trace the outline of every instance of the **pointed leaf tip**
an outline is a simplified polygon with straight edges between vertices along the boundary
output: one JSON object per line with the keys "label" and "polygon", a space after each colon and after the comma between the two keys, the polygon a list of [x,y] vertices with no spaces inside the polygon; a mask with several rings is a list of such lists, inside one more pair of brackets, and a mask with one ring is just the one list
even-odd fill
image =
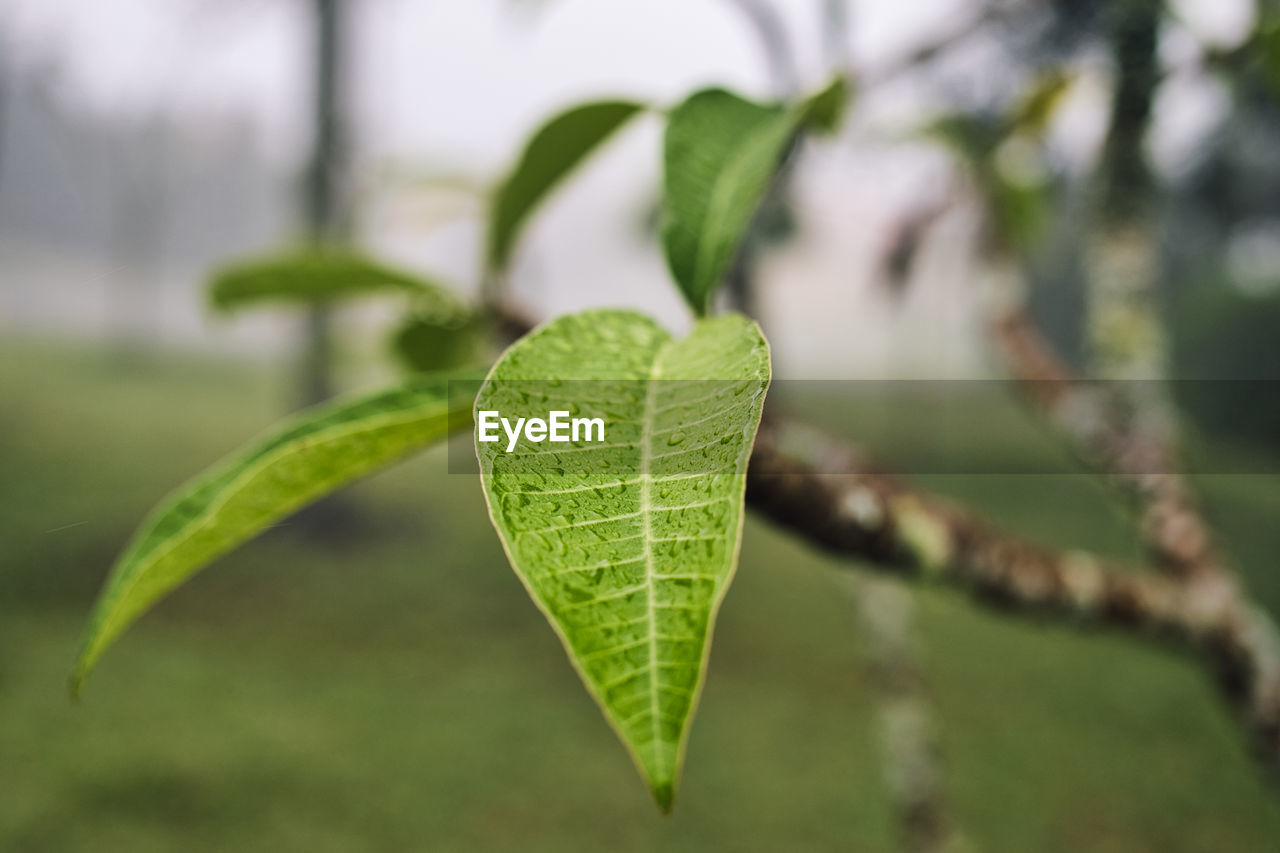
{"label": "pointed leaf tip", "polygon": [[673,812],[674,798],[674,785],[670,783],[659,784],[653,787],[653,794],[656,802],[661,812],[665,815],[669,815]]}

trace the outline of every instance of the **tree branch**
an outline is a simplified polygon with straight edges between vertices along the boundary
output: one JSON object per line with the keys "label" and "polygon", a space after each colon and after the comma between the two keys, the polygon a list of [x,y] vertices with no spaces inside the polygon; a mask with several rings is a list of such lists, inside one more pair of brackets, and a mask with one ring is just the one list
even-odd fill
{"label": "tree branch", "polygon": [[1012,310],[993,323],[994,337],[1003,354],[1005,364],[1033,407],[1059,431],[1085,462],[1105,475],[1137,505],[1143,539],[1155,564],[1174,577],[1206,585],[1235,586],[1232,576],[1214,547],[1212,536],[1190,485],[1180,470],[1169,429],[1163,423],[1140,412],[1127,412],[1105,385],[1080,379],[1067,367],[1024,310]]}
{"label": "tree branch", "polygon": [[883,570],[957,586],[983,605],[1078,626],[1099,626],[1152,638],[1199,652],[1216,676],[1220,687],[1253,735],[1256,750],[1269,771],[1280,780],[1280,643],[1268,615],[1238,593],[1226,598],[1204,595],[1194,586],[1156,575],[1139,573],[1083,552],[1059,553],[1007,536],[947,502],[918,492],[873,468],[851,448],[807,427],[771,423],[762,426],[748,473],[747,500],[754,509],[811,542],[842,555],[857,558]]}

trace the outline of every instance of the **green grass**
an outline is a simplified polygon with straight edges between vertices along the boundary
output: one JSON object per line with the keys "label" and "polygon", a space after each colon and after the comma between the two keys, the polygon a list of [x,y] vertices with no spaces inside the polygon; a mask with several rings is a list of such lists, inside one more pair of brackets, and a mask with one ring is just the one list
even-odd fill
{"label": "green grass", "polygon": [[[170,488],[269,424],[284,394],[266,370],[180,359],[120,366],[90,351],[8,342],[0,353],[0,851],[233,850],[892,850],[893,833],[874,735],[875,704],[860,670],[858,636],[845,568],[755,521],[748,523],[741,570],[725,605],[675,815],[664,820],[503,557],[474,478],[447,474],[444,453],[434,453],[354,488],[361,534],[337,545],[310,542],[286,525],[224,559],[157,608],[105,657],[78,706],[66,700],[65,682],[89,603],[117,551],[143,513]],[[957,595],[933,589],[918,597],[926,660],[941,717],[951,806],[974,845],[986,850],[1262,851],[1280,837],[1280,798],[1252,765],[1226,711],[1192,662],[1130,640],[1031,624],[975,609]],[[930,485],[983,506],[1010,527],[1051,541],[1132,554],[1133,537],[1104,491],[1087,476],[936,476]],[[1270,603],[1278,600],[1267,560],[1280,549],[1274,524],[1280,493],[1276,479],[1238,476],[1205,481],[1234,550]]]}

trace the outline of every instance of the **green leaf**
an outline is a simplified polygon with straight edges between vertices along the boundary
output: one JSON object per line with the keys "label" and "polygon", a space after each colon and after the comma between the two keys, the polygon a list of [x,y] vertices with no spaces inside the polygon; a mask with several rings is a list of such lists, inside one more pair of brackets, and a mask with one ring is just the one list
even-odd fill
{"label": "green leaf", "polygon": [[532,136],[511,173],[497,189],[491,206],[486,257],[488,268],[492,271],[501,270],[507,266],[520,233],[532,212],[547,198],[560,182],[594,150],[628,121],[644,109],[643,104],[614,100],[590,103],[573,108],[551,119]]}
{"label": "green leaf", "polygon": [[746,231],[804,114],[800,111],[753,103],[724,90],[714,89],[695,93],[672,111],[664,139],[664,224],[662,237],[667,263],[681,291],[696,313],[705,314],[715,293],[728,272]]}
{"label": "green leaf", "polygon": [[469,425],[473,383],[424,376],[392,390],[303,413],[185,485],[152,512],[122,554],[105,584],[90,619],[71,683],[74,694],[107,647],[144,611],[207,564],[294,511],[349,482],[441,441],[453,430]]}
{"label": "green leaf", "polygon": [[216,271],[209,285],[210,300],[215,308],[226,312],[262,302],[303,303],[308,304],[326,302],[374,293],[396,292],[410,294],[417,302],[456,308],[460,303],[449,289],[415,274],[386,266],[357,253],[347,250],[309,248],[242,260]]}
{"label": "green leaf", "polygon": [[559,318],[516,343],[493,369],[477,397],[476,412],[497,411],[505,418],[540,417],[557,410],[605,419],[604,441],[558,445],[526,443],[507,453],[507,442],[476,442],[483,487],[492,518],[513,567],[563,643],[576,670],[629,751],[662,810],[671,809],[691,722],[703,682],[715,616],[736,567],[741,534],[746,469],[770,375],[769,351],[757,325],[735,314],[699,322],[689,337],[677,341],[647,317],[626,311],[597,311]]}
{"label": "green leaf", "polygon": [[829,85],[806,100],[801,107],[804,122],[817,133],[830,134],[838,130],[846,115],[852,95],[852,89],[849,79],[842,74],[833,79]]}

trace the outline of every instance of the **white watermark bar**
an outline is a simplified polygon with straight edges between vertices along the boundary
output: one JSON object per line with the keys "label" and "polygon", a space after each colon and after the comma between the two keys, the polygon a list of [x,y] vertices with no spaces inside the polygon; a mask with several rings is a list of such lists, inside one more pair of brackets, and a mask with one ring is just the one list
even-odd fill
{"label": "white watermark bar", "polygon": [[[510,380],[485,395],[493,403],[475,411],[470,441],[454,441],[449,447],[448,472],[475,475],[477,442],[498,450],[516,470],[567,476],[634,476],[644,466],[656,477],[723,472],[736,456],[734,437],[742,431],[742,402],[763,391],[756,382],[723,380],[591,381]],[[1090,475],[1091,468],[1076,457],[1056,425],[1031,410],[1027,398],[1037,390],[999,380],[774,380],[768,389],[767,416],[798,418],[854,444],[886,470],[905,475]],[[1280,476],[1280,379],[1183,379],[1158,384],[1087,379],[1060,391],[1094,401],[1087,406],[1062,405],[1060,416],[1126,418],[1125,399],[1156,397],[1164,402],[1172,435],[1177,435],[1182,467],[1193,475]]]}
{"label": "white watermark bar", "polygon": [[513,419],[505,417],[498,410],[481,410],[476,412],[476,440],[482,443],[502,442],[505,435],[507,453],[513,452],[521,439],[535,444],[545,441],[562,444],[573,443],[601,443],[605,441],[605,420],[600,417],[571,417],[568,410],[550,411],[546,418],[517,416]]}

